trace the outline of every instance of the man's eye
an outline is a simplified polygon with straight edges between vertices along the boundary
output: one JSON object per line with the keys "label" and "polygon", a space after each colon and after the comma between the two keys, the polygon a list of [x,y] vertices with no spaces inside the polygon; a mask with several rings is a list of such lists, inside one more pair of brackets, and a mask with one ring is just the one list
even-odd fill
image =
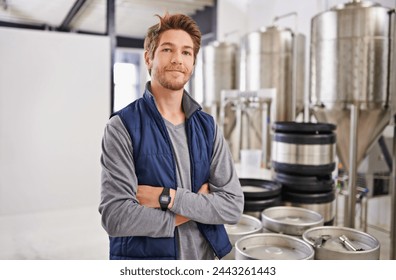
{"label": "man's eye", "polygon": [[185,51],[182,53],[185,55],[191,56],[193,54],[191,52]]}
{"label": "man's eye", "polygon": [[171,49],[167,48],[166,48],[161,51],[165,52],[171,52]]}

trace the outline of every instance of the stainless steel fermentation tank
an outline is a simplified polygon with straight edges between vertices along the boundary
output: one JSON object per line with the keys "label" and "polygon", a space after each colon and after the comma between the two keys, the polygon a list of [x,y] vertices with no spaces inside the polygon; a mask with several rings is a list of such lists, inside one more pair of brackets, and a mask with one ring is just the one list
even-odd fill
{"label": "stainless steel fermentation tank", "polygon": [[273,26],[269,26],[247,34],[243,40],[241,50],[241,65],[240,80],[242,90],[259,90],[263,88],[276,88],[276,96],[273,102],[271,120],[272,122],[279,121],[294,121],[297,114],[303,110],[304,106],[305,38],[302,34],[295,35],[292,29]]}
{"label": "stainless steel fermentation tank", "polygon": [[392,105],[395,90],[390,87],[390,77],[395,80],[395,74],[390,72],[391,67],[393,36],[393,16],[391,10],[371,2],[352,1],[348,3],[337,6],[314,17],[311,22],[310,75],[310,95],[313,106],[313,112],[318,121],[337,124],[337,149],[338,155],[345,169],[349,173],[347,214],[345,226],[354,227],[356,196],[356,169],[373,143],[378,140],[386,126],[389,124],[393,110]]}
{"label": "stainless steel fermentation tank", "polygon": [[203,103],[205,109],[213,114],[213,116],[218,117],[219,105],[220,105],[221,91],[226,90],[236,89],[238,84],[237,79],[237,72],[238,70],[237,59],[238,45],[231,43],[215,41],[204,47],[203,48],[203,57],[202,55],[203,63]]}
{"label": "stainless steel fermentation tank", "polygon": [[[204,110],[212,115],[219,124],[220,122],[221,100],[221,92],[224,90],[235,90],[238,86],[238,80],[237,80],[239,69],[238,55],[239,47],[233,43],[214,41],[203,48],[202,62],[203,62],[202,70],[203,84],[203,106]],[[235,126],[236,120],[236,116],[230,103],[224,110],[228,120],[223,125],[223,132],[225,137],[228,141],[232,149],[234,159],[238,161],[239,151],[239,147],[232,147],[233,142],[237,142],[230,140],[232,132]]]}

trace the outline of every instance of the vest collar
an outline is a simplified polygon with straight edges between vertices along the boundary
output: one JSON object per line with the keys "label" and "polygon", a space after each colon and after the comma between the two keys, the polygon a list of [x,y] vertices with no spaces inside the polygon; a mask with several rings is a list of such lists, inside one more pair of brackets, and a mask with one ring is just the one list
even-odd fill
{"label": "vest collar", "polygon": [[[191,117],[196,111],[202,110],[202,108],[198,102],[192,98],[192,96],[185,90],[184,89],[182,100],[182,108],[185,114],[187,119]],[[151,91],[151,88],[150,81],[147,81],[145,91],[143,95],[143,98],[148,99],[157,107],[155,102],[155,98]]]}

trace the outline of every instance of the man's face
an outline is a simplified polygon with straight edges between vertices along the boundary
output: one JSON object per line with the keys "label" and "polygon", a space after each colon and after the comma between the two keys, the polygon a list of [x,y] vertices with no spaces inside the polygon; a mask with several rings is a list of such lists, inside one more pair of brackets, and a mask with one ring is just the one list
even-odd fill
{"label": "man's face", "polygon": [[158,83],[163,87],[172,90],[181,90],[191,77],[191,76],[194,65],[194,61],[193,42],[190,36],[187,32],[180,30],[168,30],[161,34],[159,42],[153,58],[148,57],[148,53],[145,54],[146,62],[148,69],[151,69],[151,73],[152,83]]}

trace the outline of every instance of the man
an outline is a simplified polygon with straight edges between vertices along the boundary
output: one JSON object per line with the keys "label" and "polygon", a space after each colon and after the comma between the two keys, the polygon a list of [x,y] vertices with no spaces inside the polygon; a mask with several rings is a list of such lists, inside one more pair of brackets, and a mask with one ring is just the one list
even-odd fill
{"label": "man", "polygon": [[110,259],[209,259],[222,258],[232,249],[223,224],[234,224],[238,222],[242,212],[244,203],[242,190],[234,168],[230,152],[223,136],[211,116],[201,111],[201,107],[183,88],[191,76],[200,46],[201,34],[195,22],[188,16],[167,14],[163,17],[158,16],[160,22],[149,29],[145,41],[145,62],[151,78],[142,97],[113,115],[106,126],[102,146],[102,185],[100,211],[104,228],[110,236]]}

